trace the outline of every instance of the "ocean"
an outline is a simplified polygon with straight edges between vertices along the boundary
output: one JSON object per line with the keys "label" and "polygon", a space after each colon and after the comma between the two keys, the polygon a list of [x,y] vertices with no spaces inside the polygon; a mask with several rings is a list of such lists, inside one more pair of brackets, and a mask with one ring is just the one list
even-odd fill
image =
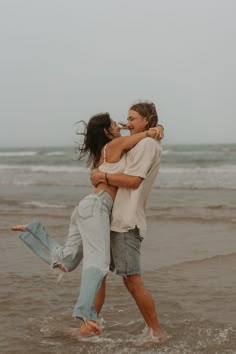
{"label": "ocean", "polygon": [[64,328],[77,326],[79,322],[70,317],[79,290],[81,267],[66,275],[58,282],[58,277],[18,239],[18,233],[10,231],[11,225],[28,223],[33,220],[41,220],[49,232],[62,244],[66,235],[71,212],[82,198],[93,190],[90,184],[89,171],[84,161],[78,161],[73,147],[15,148],[0,148],[0,277],[1,282],[0,293],[0,354],[52,353],[56,354],[117,353],[236,353],[236,161],[236,144],[226,145],[163,145],[163,155],[159,174],[153,188],[147,208],[148,232],[142,246],[143,281],[153,296],[161,325],[168,339],[162,346],[150,342],[145,333],[145,324],[135,304],[124,287],[121,279],[112,273],[108,277],[106,300],[100,319],[103,330],[102,335],[81,339],[69,338],[64,335]]}

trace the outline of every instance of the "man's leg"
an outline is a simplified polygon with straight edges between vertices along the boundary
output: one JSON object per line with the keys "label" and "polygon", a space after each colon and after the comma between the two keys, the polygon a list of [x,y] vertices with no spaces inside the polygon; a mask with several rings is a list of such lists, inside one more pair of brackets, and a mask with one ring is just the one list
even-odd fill
{"label": "man's leg", "polygon": [[96,296],[94,304],[95,309],[98,314],[100,313],[104,303],[105,299],[106,282],[106,275],[103,280],[100,288]]}
{"label": "man's leg", "polygon": [[130,276],[123,277],[123,281],[126,287],[134,299],[149,329],[152,329],[154,336],[159,336],[161,341],[163,339],[163,335],[161,331],[158,319],[154,302],[150,294],[146,288],[145,288],[140,275],[128,275]]}
{"label": "man's leg", "polygon": [[141,278],[140,253],[141,243],[142,239],[139,235],[138,229],[137,228],[124,233],[111,232],[111,243],[112,253],[116,269],[116,273],[122,277],[125,285],[135,301],[146,323],[149,330],[152,330],[154,336],[160,337],[160,343],[164,341],[164,337],[161,331],[157,316],[155,305],[153,300],[149,292],[144,286]]}

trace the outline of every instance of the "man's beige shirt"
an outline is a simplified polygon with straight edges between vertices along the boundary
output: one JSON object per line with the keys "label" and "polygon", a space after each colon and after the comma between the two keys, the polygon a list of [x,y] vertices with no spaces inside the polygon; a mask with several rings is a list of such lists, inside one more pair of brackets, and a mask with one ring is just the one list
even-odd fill
{"label": "man's beige shirt", "polygon": [[127,153],[126,160],[126,165],[124,173],[131,176],[138,176],[144,179],[143,180],[138,188],[134,189],[122,187],[119,187],[116,196],[113,207],[111,221],[111,230],[118,232],[125,232],[138,226],[140,232],[140,236],[144,238],[146,231],[146,217],[145,212],[146,204],[159,169],[162,149],[160,143],[151,138],[146,138],[142,140],[133,148]]}

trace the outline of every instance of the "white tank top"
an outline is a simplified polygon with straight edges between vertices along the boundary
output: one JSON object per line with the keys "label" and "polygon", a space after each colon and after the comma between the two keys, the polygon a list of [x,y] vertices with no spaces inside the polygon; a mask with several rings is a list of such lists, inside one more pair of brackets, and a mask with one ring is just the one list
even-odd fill
{"label": "white tank top", "polygon": [[114,163],[110,163],[106,161],[106,149],[107,145],[105,145],[104,150],[104,159],[103,163],[99,166],[99,170],[103,172],[110,173],[121,173],[125,170],[126,162],[126,154],[123,155],[119,161]]}

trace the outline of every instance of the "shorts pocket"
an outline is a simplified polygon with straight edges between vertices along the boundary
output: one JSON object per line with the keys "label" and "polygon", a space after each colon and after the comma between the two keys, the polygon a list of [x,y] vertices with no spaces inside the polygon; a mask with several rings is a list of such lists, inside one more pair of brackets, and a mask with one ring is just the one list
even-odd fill
{"label": "shorts pocket", "polygon": [[134,229],[129,231],[136,237],[134,238],[138,239],[140,242],[140,244],[143,240],[143,238],[144,237],[140,236],[139,230],[137,227]]}
{"label": "shorts pocket", "polygon": [[136,236],[136,237],[140,242],[140,244],[143,240],[143,237],[142,237],[139,235]]}

